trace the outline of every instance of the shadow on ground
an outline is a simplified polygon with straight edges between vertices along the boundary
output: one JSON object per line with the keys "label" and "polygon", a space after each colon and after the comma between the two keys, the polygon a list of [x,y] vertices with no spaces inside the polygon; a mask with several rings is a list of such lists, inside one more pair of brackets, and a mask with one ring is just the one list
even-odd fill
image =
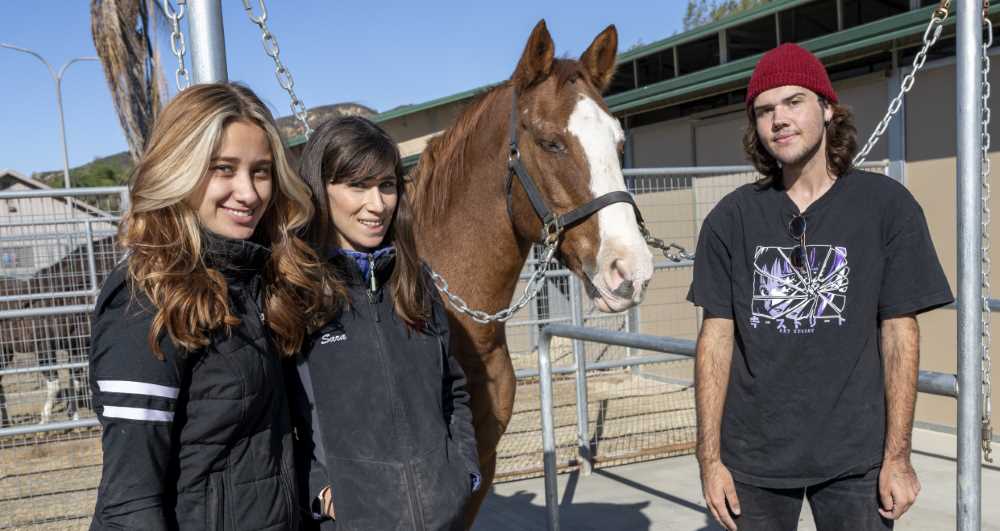
{"label": "shadow on ground", "polygon": [[[635,503],[602,503],[573,501],[578,479],[577,472],[569,473],[560,502],[559,517],[561,529],[577,531],[610,530],[644,531],[671,528],[660,522],[655,525],[645,513],[651,503],[662,503],[673,504],[704,515],[704,525],[693,528],[699,531],[715,531],[721,529],[703,507],[665,492],[635,482],[606,470],[595,470],[594,472],[618,483],[624,488],[638,489],[658,500],[653,502],[647,500]],[[474,531],[546,531],[546,508],[544,504],[544,495],[524,490],[520,490],[508,495],[497,493],[495,489],[487,498],[474,526]]]}

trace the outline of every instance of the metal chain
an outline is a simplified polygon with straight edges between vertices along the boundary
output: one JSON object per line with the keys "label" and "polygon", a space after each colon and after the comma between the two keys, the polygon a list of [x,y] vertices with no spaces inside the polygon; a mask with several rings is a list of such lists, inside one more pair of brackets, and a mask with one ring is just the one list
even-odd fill
{"label": "metal chain", "polygon": [[535,270],[529,278],[522,294],[517,301],[506,308],[492,314],[483,311],[470,308],[464,299],[450,291],[447,281],[438,273],[431,268],[430,273],[436,286],[447,298],[452,306],[458,311],[468,316],[477,323],[486,324],[493,322],[505,322],[512,317],[535,297],[544,285],[543,281],[550,265],[553,262],[561,234],[561,230],[550,235],[546,241],[542,259],[535,266]]}
{"label": "metal chain", "polygon": [[265,52],[273,60],[275,67],[275,75],[280,87],[285,90],[290,99],[290,108],[293,114],[303,125],[304,136],[308,139],[311,135],[312,129],[308,122],[308,110],[304,103],[298,98],[294,90],[294,82],[291,72],[281,61],[279,45],[275,37],[269,30],[266,23],[268,16],[265,0],[258,0],[261,15],[255,16],[250,0],[243,0],[244,8],[250,21],[259,27],[262,33],[262,41]]}
{"label": "metal chain", "polygon": [[991,168],[989,156],[989,149],[991,141],[989,126],[991,119],[991,111],[989,105],[991,86],[988,78],[991,66],[989,55],[989,50],[993,42],[993,25],[988,17],[989,1],[984,2],[984,18],[985,34],[982,46],[982,132],[982,159],[981,175],[982,197],[982,239],[981,244],[982,278],[981,284],[982,296],[982,389],[983,393],[982,436],[982,448],[985,460],[992,463],[991,388],[991,312],[989,303],[991,294],[990,278],[991,274],[991,243],[989,231],[991,219],[991,210],[989,205],[991,192],[990,180]]}
{"label": "metal chain", "polygon": [[938,40],[942,32],[944,23],[948,16],[950,1],[943,0],[938,8],[934,12],[923,36],[923,46],[914,58],[911,71],[903,79],[899,94],[891,100],[887,112],[870,136],[864,146],[858,153],[853,161],[853,166],[860,166],[865,160],[880,138],[886,131],[890,122],[902,107],[904,97],[913,87],[916,75],[923,67],[926,61],[928,51]]}
{"label": "metal chain", "polygon": [[684,247],[672,242],[668,244],[663,240],[653,236],[647,228],[644,223],[639,223],[639,229],[647,245],[660,250],[667,259],[674,262],[689,261],[693,261],[696,256],[692,253],[688,252]]}
{"label": "metal chain", "polygon": [[186,51],[185,39],[180,27],[180,22],[185,13],[186,0],[177,0],[177,10],[173,9],[170,4],[170,0],[162,0],[162,7],[166,17],[169,19],[172,27],[170,38],[171,51],[177,60],[178,66],[175,72],[175,80],[178,92],[190,86],[190,78],[189,71],[185,68],[184,58]]}

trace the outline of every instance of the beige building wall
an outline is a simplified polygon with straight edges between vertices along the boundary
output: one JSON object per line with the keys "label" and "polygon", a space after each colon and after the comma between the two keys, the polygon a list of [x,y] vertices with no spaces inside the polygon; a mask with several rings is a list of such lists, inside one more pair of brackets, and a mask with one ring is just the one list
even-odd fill
{"label": "beige building wall", "polygon": [[[838,95],[839,102],[852,110],[858,134],[859,148],[864,145],[868,137],[875,128],[886,112],[889,99],[888,84],[885,74],[882,72],[845,80],[834,83],[834,88]],[[886,134],[877,144],[867,158],[870,162],[888,158],[888,138]]]}
{"label": "beige building wall", "polygon": [[[957,265],[956,181],[955,66],[948,65],[921,72],[906,102],[906,180],[908,188],[923,207],[937,251],[953,291],[957,289],[956,269]],[[957,372],[957,343],[956,314],[954,310],[942,309],[921,316],[922,342],[921,369],[953,373]],[[949,398],[919,395],[916,420],[954,427],[957,423],[956,401]],[[995,143],[990,158],[993,167],[1000,167],[1000,158]],[[1000,393],[993,392],[993,410],[1000,412]],[[993,211],[1000,207],[1000,199],[994,193],[990,205]],[[994,70],[990,75],[991,84],[1000,83],[1000,75]],[[995,245],[989,257],[995,262],[1000,257]],[[993,123],[989,132],[996,138],[999,131]],[[994,339],[993,351],[1000,349],[1000,344]],[[1000,384],[1000,379],[994,374],[994,384]],[[995,222],[991,233],[998,234]],[[995,288],[992,296],[998,296]],[[993,360],[999,359],[994,352]]]}
{"label": "beige building wall", "polygon": [[695,165],[700,166],[735,165],[743,165],[748,164],[742,149],[742,139],[747,121],[746,115],[741,108],[725,114],[701,119],[695,122],[695,150],[696,156]]}
{"label": "beige building wall", "polygon": [[429,140],[451,126],[462,110],[472,99],[461,100],[437,107],[433,107],[423,111],[387,120],[380,124],[399,145],[402,157],[406,157],[421,153]]}
{"label": "beige building wall", "polygon": [[694,165],[693,152],[693,134],[691,122],[687,119],[681,119],[632,128],[630,132],[634,167],[651,167],[690,166]]}

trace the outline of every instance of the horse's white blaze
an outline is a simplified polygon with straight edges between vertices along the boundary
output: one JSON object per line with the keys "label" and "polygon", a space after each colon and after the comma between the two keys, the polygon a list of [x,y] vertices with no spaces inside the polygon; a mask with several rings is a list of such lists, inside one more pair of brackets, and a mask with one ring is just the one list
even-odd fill
{"label": "horse's white blaze", "polygon": [[[590,189],[595,197],[614,191],[626,191],[617,151],[618,144],[624,140],[624,133],[617,120],[607,113],[591,98],[581,95],[568,121],[568,131],[576,137],[583,149],[590,169]],[[636,297],[641,296],[641,284],[652,276],[652,257],[640,233],[635,215],[631,206],[625,203],[616,203],[601,209],[598,213],[600,239],[595,276],[600,277],[617,259],[626,262],[628,278],[637,284]],[[598,288],[615,289],[607,284]]]}

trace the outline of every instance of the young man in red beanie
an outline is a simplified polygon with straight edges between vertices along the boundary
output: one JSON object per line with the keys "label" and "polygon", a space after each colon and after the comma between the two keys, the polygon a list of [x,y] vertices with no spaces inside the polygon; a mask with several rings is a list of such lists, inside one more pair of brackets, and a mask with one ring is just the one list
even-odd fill
{"label": "young man in red beanie", "polygon": [[793,44],[785,44],[763,55],[751,78],[746,101],[749,123],[744,140],[745,151],[763,178],[730,193],[708,214],[700,233],[689,299],[706,312],[697,345],[696,386],[699,461],[705,499],[713,516],[726,528],[743,530],[795,530],[804,498],[808,499],[819,531],[888,529],[915,501],[921,487],[909,459],[919,357],[916,315],[954,300],[933,247],[922,209],[903,186],[885,176],[852,168],[857,142],[851,112],[840,104],[823,65],[815,56]]}

